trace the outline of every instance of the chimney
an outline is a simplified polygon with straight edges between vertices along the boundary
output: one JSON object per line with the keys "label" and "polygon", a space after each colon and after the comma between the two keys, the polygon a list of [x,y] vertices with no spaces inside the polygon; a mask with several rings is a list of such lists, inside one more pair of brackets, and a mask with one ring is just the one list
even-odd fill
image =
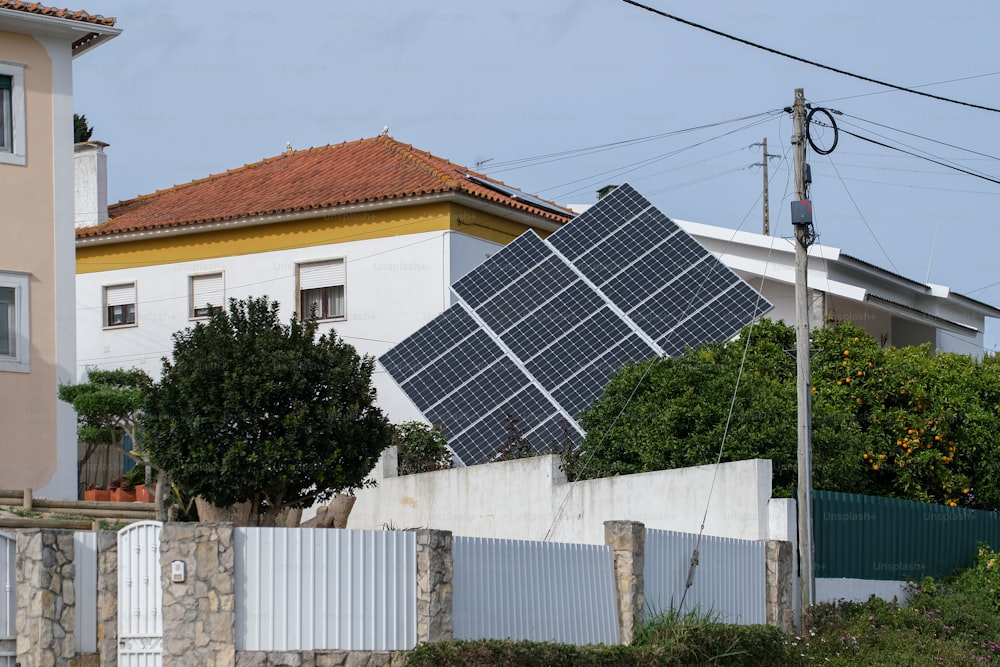
{"label": "chimney", "polygon": [[597,191],[597,196],[598,200],[602,199],[619,187],[617,184],[610,184],[604,186]]}
{"label": "chimney", "polygon": [[108,220],[107,183],[107,157],[103,151],[109,144],[98,141],[75,143],[74,150],[75,191],[75,227],[89,227],[97,225]]}

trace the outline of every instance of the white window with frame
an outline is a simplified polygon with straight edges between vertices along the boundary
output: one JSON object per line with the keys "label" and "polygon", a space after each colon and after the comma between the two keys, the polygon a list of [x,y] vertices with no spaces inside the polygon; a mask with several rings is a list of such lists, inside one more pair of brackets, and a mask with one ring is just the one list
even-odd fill
{"label": "white window with frame", "polygon": [[30,371],[29,292],[29,278],[27,274],[0,271],[0,371],[28,373]]}
{"label": "white window with frame", "polygon": [[105,305],[104,328],[112,328],[133,326],[137,324],[136,313],[137,315],[136,283],[132,283],[104,286],[104,301]]}
{"label": "white window with frame", "polygon": [[223,272],[191,276],[189,292],[190,299],[189,318],[194,319],[206,318],[224,309],[225,301]]}
{"label": "white window with frame", "polygon": [[302,263],[297,265],[299,292],[299,318],[304,320],[314,316],[319,320],[341,320],[346,318],[345,297],[345,260],[343,258],[330,260]]}
{"label": "white window with frame", "polygon": [[14,63],[0,61],[0,163],[4,163],[24,166],[26,162],[25,137],[25,105],[24,66]]}

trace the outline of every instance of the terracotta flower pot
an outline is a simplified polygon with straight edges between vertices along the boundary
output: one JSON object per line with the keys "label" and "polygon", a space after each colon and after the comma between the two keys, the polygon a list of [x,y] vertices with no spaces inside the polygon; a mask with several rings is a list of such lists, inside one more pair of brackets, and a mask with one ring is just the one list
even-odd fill
{"label": "terracotta flower pot", "polygon": [[136,502],[136,494],[134,490],[125,490],[121,488],[111,490],[111,500],[115,502]]}
{"label": "terracotta flower pot", "polygon": [[84,500],[89,501],[109,501],[111,498],[111,492],[101,489],[89,489],[84,491]]}
{"label": "terracotta flower pot", "polygon": [[151,486],[147,491],[146,484],[138,484],[135,489],[135,496],[137,502],[151,503],[155,501],[155,486]]}

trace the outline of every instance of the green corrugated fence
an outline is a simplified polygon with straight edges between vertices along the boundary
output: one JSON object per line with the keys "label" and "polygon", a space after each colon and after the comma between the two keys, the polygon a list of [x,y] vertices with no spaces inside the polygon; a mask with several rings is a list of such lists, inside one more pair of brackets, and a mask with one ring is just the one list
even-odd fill
{"label": "green corrugated fence", "polygon": [[951,507],[897,499],[824,491],[813,491],[813,508],[815,557],[815,576],[825,578],[856,578],[874,580],[920,580],[923,576],[943,577],[972,564],[979,542],[1000,550],[1000,513]]}

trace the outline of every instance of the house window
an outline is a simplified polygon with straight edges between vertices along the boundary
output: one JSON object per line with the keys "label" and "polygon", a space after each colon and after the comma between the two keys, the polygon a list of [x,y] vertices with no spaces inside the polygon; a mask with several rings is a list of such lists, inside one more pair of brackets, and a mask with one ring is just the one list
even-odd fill
{"label": "house window", "polygon": [[29,298],[27,274],[8,272],[0,272],[0,371],[17,372],[29,372],[29,354],[30,350],[29,337]]}
{"label": "house window", "polygon": [[23,66],[0,61],[0,163],[25,165],[25,115]]}
{"label": "house window", "polygon": [[104,287],[105,315],[104,326],[109,328],[136,325],[136,290],[135,283],[129,283]]}
{"label": "house window", "polygon": [[345,304],[345,263],[343,259],[298,264],[299,300],[299,319],[307,319],[313,316],[321,320],[344,319],[346,315]]}
{"label": "house window", "polygon": [[209,317],[214,313],[223,311],[224,304],[224,291],[223,272],[211,274],[199,275],[190,277],[190,304],[189,317],[193,319]]}

